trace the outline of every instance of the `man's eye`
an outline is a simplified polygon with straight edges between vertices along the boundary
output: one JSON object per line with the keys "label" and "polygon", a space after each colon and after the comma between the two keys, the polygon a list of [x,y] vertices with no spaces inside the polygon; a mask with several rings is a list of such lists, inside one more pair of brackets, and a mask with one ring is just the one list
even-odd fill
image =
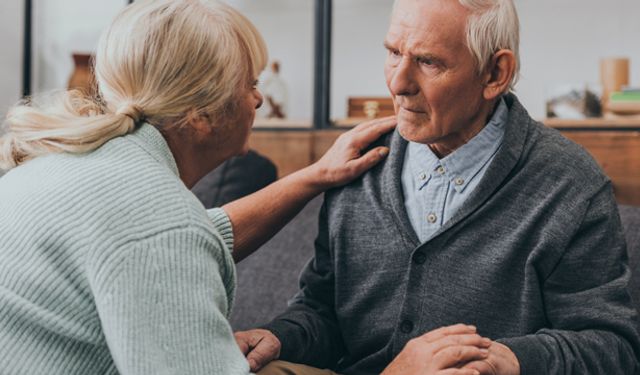
{"label": "man's eye", "polygon": [[397,50],[390,49],[389,52],[389,54],[395,57],[396,57],[400,56],[400,52]]}
{"label": "man's eye", "polygon": [[252,87],[253,89],[257,89],[259,84],[259,81],[258,80],[254,80],[252,83]]}
{"label": "man's eye", "polygon": [[433,59],[427,58],[419,58],[418,61],[420,64],[430,66],[435,64],[435,62]]}

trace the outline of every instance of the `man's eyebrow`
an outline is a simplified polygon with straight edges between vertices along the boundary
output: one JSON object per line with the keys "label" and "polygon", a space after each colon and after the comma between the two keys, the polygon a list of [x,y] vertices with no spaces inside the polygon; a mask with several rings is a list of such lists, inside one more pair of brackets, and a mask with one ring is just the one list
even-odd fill
{"label": "man's eyebrow", "polygon": [[428,59],[437,61],[441,61],[441,59],[435,55],[431,53],[426,52],[424,53],[418,53],[414,54],[414,57],[417,59]]}
{"label": "man's eyebrow", "polygon": [[386,39],[383,43],[385,49],[386,48],[388,50],[397,50],[397,48],[393,47],[391,43],[388,41]]}

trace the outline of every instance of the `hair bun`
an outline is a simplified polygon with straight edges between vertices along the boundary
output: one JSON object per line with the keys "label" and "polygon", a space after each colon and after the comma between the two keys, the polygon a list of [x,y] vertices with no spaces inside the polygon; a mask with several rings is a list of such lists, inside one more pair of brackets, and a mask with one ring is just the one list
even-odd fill
{"label": "hair bun", "polygon": [[137,105],[135,104],[128,104],[121,107],[116,111],[116,115],[123,115],[131,118],[134,122],[138,122],[143,118],[144,114],[143,110]]}

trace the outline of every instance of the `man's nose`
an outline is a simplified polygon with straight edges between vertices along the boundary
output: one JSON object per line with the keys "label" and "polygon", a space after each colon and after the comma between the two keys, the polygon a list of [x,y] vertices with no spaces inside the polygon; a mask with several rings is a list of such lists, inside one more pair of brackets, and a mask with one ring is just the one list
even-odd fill
{"label": "man's nose", "polygon": [[393,96],[409,96],[414,95],[419,92],[419,86],[415,79],[414,72],[415,67],[412,60],[404,57],[401,62],[391,70],[391,79],[389,82],[389,88]]}

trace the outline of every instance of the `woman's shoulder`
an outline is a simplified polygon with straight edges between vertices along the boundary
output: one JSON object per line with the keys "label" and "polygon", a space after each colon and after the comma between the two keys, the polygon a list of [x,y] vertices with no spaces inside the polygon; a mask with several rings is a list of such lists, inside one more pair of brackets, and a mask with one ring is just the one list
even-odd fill
{"label": "woman's shoulder", "polygon": [[207,217],[205,209],[182,182],[174,170],[139,148],[124,141],[117,144],[109,144],[88,154],[57,154],[40,157],[30,161],[11,171],[0,180],[0,193],[13,198],[2,202],[7,210],[36,218],[45,217],[54,227],[64,224],[76,233],[81,232],[104,241],[121,237],[129,232],[148,233],[158,232],[187,224],[206,224]]}

